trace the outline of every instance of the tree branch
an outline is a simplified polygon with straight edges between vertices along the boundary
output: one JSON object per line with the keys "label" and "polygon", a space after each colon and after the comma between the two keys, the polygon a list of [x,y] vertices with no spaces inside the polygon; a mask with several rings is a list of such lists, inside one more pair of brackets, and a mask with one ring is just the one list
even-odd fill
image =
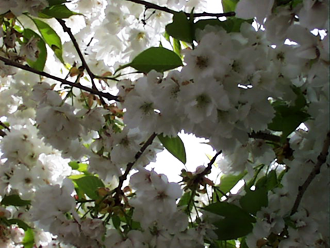
{"label": "tree branch", "polygon": [[66,32],[68,34],[77,52],[82,64],[84,69],[86,69],[87,72],[91,79],[92,85],[92,86],[95,90],[96,88],[94,81],[95,76],[93,72],[90,69],[80,49],[79,45],[76,40],[70,28],[67,26],[66,25],[64,20],[56,18],[56,19],[62,27],[65,33]]}
{"label": "tree branch", "polygon": [[135,156],[135,160],[132,162],[127,164],[124,174],[119,177],[119,182],[117,188],[115,189],[116,195],[115,197],[117,198],[118,201],[118,197],[122,194],[122,190],[121,189],[123,185],[123,182],[126,180],[129,173],[132,168],[136,162],[141,156],[148,146],[152,144],[153,140],[156,138],[157,134],[155,133],[153,133],[148,139],[137,153]]}
{"label": "tree branch", "polygon": [[248,134],[249,138],[260,139],[270,141],[276,142],[280,142],[281,140],[281,138],[279,136],[268,133],[261,132],[259,131],[260,132],[255,132],[253,131],[252,133]]}
{"label": "tree branch", "polygon": [[[161,6],[141,0],[125,0],[131,2],[138,4],[144,5],[146,9],[154,9],[162,11],[167,13],[174,14],[179,12],[170,9],[166,7]],[[216,18],[223,17],[231,17],[235,16],[235,12],[219,13],[210,13],[205,12],[201,13],[193,13],[191,14],[195,17],[218,17]],[[191,15],[190,13],[184,12],[184,14],[188,17],[192,16]]]}
{"label": "tree branch", "polygon": [[323,147],[321,152],[317,158],[317,162],[314,167],[312,171],[309,175],[305,182],[298,188],[299,191],[291,211],[291,212],[290,216],[297,212],[299,206],[305,192],[313,180],[316,176],[316,175],[320,173],[321,166],[326,162],[327,157],[330,144],[330,131],[329,131],[325,140],[324,139]]}
{"label": "tree branch", "polygon": [[96,89],[92,89],[88,87],[82,85],[78,83],[74,83],[58,77],[52,75],[42,71],[37,70],[28,66],[29,65],[23,65],[8,59],[4,57],[0,56],[0,60],[4,62],[7,65],[13,66],[20,69],[31,72],[35,74],[49,78],[57,81],[62,83],[63,84],[72,86],[91,93],[98,96],[103,97],[109,100],[114,100],[119,102],[118,97],[111,94],[99,91]]}
{"label": "tree branch", "polygon": [[208,165],[202,172],[198,174],[198,178],[196,179],[197,181],[205,176],[211,171],[212,167],[212,166],[214,163],[216,159],[222,152],[222,150],[221,150],[215,154],[208,164]]}

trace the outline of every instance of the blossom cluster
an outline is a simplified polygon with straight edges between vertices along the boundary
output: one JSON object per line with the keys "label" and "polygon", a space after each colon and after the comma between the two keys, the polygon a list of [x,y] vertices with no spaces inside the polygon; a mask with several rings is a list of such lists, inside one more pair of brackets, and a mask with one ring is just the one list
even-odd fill
{"label": "blossom cluster", "polygon": [[[329,247],[328,205],[329,136],[329,88],[328,1],[311,1],[240,0],[235,7],[236,17],[228,17],[226,21],[206,19],[207,25],[201,27],[193,18],[194,13],[203,11],[207,1],[183,0],[155,0],[142,4],[132,0],[53,1],[31,0],[27,1],[1,1],[0,6],[0,129],[0,247],[149,247],[233,247],[237,245],[252,247]],[[157,173],[157,168],[148,168],[149,162],[155,162],[157,153],[166,148],[184,164],[184,146],[177,135],[182,131],[204,138],[217,153],[206,166],[199,167],[194,173],[182,169],[181,182],[171,182],[167,175]],[[153,68],[150,56],[144,63],[151,66],[145,74],[131,73],[130,63],[149,47],[162,47],[166,44],[172,47],[183,61],[183,67],[167,72]],[[169,32],[164,39],[165,25],[172,21],[174,25],[179,14],[185,13],[183,20],[193,37],[190,44]],[[208,178],[211,170],[221,171],[222,177],[213,181]],[[231,190],[241,179],[245,186],[235,193]]]}

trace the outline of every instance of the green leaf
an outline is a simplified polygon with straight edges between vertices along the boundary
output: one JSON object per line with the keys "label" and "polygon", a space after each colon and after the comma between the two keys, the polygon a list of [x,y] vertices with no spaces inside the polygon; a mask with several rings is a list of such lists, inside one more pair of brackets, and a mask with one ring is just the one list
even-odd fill
{"label": "green leaf", "polygon": [[236,248],[236,244],[235,240],[221,241],[215,240],[210,246],[209,248]]}
{"label": "green leaf", "polygon": [[221,28],[225,29],[228,33],[235,32],[240,32],[240,28],[243,23],[246,22],[251,24],[253,20],[246,20],[238,18],[232,17],[224,21],[221,21],[217,19],[205,19],[197,21],[194,25],[195,34],[198,29],[203,30],[207,25],[223,27]]}
{"label": "green leaf", "polygon": [[185,148],[184,144],[179,136],[175,137],[164,136],[161,134],[157,136],[159,137],[158,138],[165,148],[174,156],[184,164],[186,164],[186,155]]}
{"label": "green leaf", "polygon": [[180,40],[173,38],[173,50],[177,55],[181,57],[181,44]]}
{"label": "green leaf", "polygon": [[42,71],[43,71],[46,62],[47,56],[47,51],[45,43],[43,39],[36,33],[33,30],[29,29],[24,29],[23,34],[23,36],[26,40],[27,43],[32,37],[35,37],[39,39],[37,46],[39,49],[39,53],[37,59],[34,61],[27,59],[29,66],[37,70]]}
{"label": "green leaf", "polygon": [[63,50],[62,49],[62,43],[60,38],[54,30],[46,23],[38,19],[31,18],[37,27],[44,40],[47,44],[54,52],[57,58],[64,64],[64,61],[62,57]]}
{"label": "green leaf", "polygon": [[295,109],[296,107],[298,111],[299,110],[305,107],[306,107],[307,103],[304,95],[299,87],[293,86],[292,85],[292,89],[296,95],[295,104]]}
{"label": "green leaf", "polygon": [[74,12],[69,9],[64,5],[60,4],[61,5],[53,5],[49,7],[46,8],[39,13],[39,17],[44,18],[56,18],[63,19],[68,18],[74,15],[79,15],[79,13],[75,12]]}
{"label": "green leaf", "polygon": [[80,163],[76,161],[71,161],[67,164],[74,170],[78,170],[76,171],[82,172],[86,174],[89,174],[88,169],[88,164],[84,163]]}
{"label": "green leaf", "polygon": [[191,197],[191,193],[192,192],[188,191],[187,192],[186,191],[180,199],[178,203],[178,207],[180,207],[188,205],[189,202]]}
{"label": "green leaf", "polygon": [[209,205],[203,208],[205,210],[212,213],[222,216],[226,218],[237,218],[246,221],[250,222],[254,222],[256,220],[251,216],[244,210],[238,206],[227,202],[218,202]]}
{"label": "green leaf", "polygon": [[280,183],[279,182],[277,178],[277,175],[275,170],[271,170],[267,175],[267,182],[266,187],[267,185],[267,190],[271,190],[279,186]]}
{"label": "green leaf", "polygon": [[214,223],[213,224],[217,229],[213,231],[217,234],[219,240],[227,240],[236,239],[240,237],[244,236],[252,232],[253,226],[251,222],[242,222],[242,220],[234,218],[226,218],[224,219]]}
{"label": "green leaf", "polygon": [[174,38],[180,40],[190,43],[194,42],[193,41],[193,35],[192,24],[190,20],[188,20],[188,19],[184,12],[181,11],[173,14],[173,22],[167,25],[165,29],[168,34]]}
{"label": "green leaf", "polygon": [[294,131],[295,131],[300,124],[309,119],[310,115],[304,111],[295,106],[288,106],[285,102],[281,101],[277,101],[273,103],[273,107],[275,110],[275,116],[272,121],[272,122],[268,124],[268,128],[271,130],[276,131],[282,131],[281,140],[281,142],[285,142],[286,138]]}
{"label": "green leaf", "polygon": [[7,219],[7,223],[10,225],[14,225],[15,224],[19,227],[26,231],[27,230],[31,228],[28,224],[23,221],[19,219],[9,219],[8,221]]}
{"label": "green leaf", "polygon": [[115,229],[119,229],[120,227],[121,221],[119,217],[117,216],[119,215],[114,214],[111,219],[112,219],[113,227],[114,225]]}
{"label": "green leaf", "polygon": [[105,187],[104,183],[97,177],[95,176],[86,176],[76,179],[71,179],[75,182],[79,189],[80,189],[90,198],[94,200],[98,198],[100,198],[99,197],[96,191],[97,191],[97,189],[101,187]]}
{"label": "green leaf", "polygon": [[17,207],[30,205],[31,203],[31,201],[27,200],[22,200],[19,195],[5,195],[2,200],[1,203],[1,205],[8,206],[17,206]]}
{"label": "green leaf", "polygon": [[[191,211],[193,207],[193,205],[191,201],[193,201],[192,197],[192,193],[189,191],[188,191],[183,194],[183,195],[180,199],[178,203],[178,207],[182,207],[187,214],[191,213]],[[189,204],[190,202],[190,206]]]}
{"label": "green leaf", "polygon": [[159,72],[163,72],[169,70],[179,67],[183,65],[181,60],[179,56],[174,52],[165,48],[159,47],[151,47],[138,55],[134,58],[132,62],[128,64],[121,67],[120,69],[122,69],[129,66],[141,72],[146,73],[152,70],[155,70]]}
{"label": "green leaf", "polygon": [[244,237],[238,241],[240,241],[240,248],[249,248],[247,244],[246,243],[246,237]]}
{"label": "green leaf", "polygon": [[205,207],[204,206],[204,210],[208,211],[221,216],[225,218],[212,224],[217,228],[215,232],[218,236],[218,240],[229,240],[238,238],[246,235],[252,231],[253,227],[252,223],[255,222],[255,218],[251,216],[244,210],[238,206],[230,203],[224,202],[218,202]]}
{"label": "green leaf", "polygon": [[47,0],[49,5],[50,6],[57,5],[65,3],[66,3],[70,2],[66,0]]}
{"label": "green leaf", "polygon": [[234,12],[236,8],[237,2],[238,4],[239,0],[221,0],[224,13],[225,12]]}
{"label": "green leaf", "polygon": [[222,175],[220,179],[220,183],[218,187],[222,192],[226,194],[227,193],[248,173],[245,171],[238,175]]}
{"label": "green leaf", "polygon": [[25,248],[33,248],[35,242],[34,238],[34,234],[33,230],[29,228],[25,231],[25,235],[23,239],[22,243],[24,247]]}
{"label": "green leaf", "polygon": [[252,190],[248,190],[248,191],[245,195],[241,197],[239,201],[242,208],[247,212],[254,215],[263,207],[269,206],[268,205],[268,192],[266,188],[261,188],[253,191]]}

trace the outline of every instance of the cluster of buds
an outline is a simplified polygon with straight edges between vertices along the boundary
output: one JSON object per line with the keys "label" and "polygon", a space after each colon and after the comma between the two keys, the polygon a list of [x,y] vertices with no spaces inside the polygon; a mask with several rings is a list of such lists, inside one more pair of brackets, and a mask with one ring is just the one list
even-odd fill
{"label": "cluster of buds", "polygon": [[207,168],[203,166],[198,166],[200,167],[197,167],[195,172],[186,171],[185,169],[181,170],[181,173],[182,181],[185,185],[183,189],[185,191],[189,190],[198,192],[203,194],[207,192],[206,187],[207,185],[212,186],[214,186],[214,183],[210,179],[205,176],[211,172],[209,169],[206,173]]}

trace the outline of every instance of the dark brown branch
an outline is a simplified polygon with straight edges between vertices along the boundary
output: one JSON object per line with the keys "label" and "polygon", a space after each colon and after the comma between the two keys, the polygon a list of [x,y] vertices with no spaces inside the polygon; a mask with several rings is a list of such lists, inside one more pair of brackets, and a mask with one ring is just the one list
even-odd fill
{"label": "dark brown branch", "polygon": [[[10,131],[10,129],[6,124],[1,121],[0,120],[0,125],[7,130]],[[4,137],[5,136],[7,135],[4,131],[0,129],[0,136]]]}
{"label": "dark brown branch", "polygon": [[127,164],[124,174],[119,177],[119,182],[117,188],[115,189],[116,193],[116,197],[118,197],[122,194],[122,190],[121,189],[123,185],[123,182],[126,180],[129,173],[136,162],[141,156],[148,146],[152,144],[153,140],[156,138],[157,134],[153,133],[148,139],[137,153],[135,156],[135,160],[132,162]]}
{"label": "dark brown branch", "polygon": [[90,69],[81,51],[76,39],[71,31],[71,29],[67,26],[66,25],[64,20],[56,18],[58,19],[56,19],[62,27],[65,33],[66,32],[68,34],[75,48],[82,63],[84,70],[85,68],[87,72],[91,79],[92,84],[94,89],[96,89],[94,82],[95,75],[93,73]]}
{"label": "dark brown branch", "polygon": [[216,159],[222,152],[222,150],[221,150],[215,154],[208,164],[208,166],[203,170],[204,171],[198,174],[198,178],[197,180],[201,179],[202,178],[208,174],[209,174],[210,170],[211,172],[212,166],[214,163]]}
{"label": "dark brown branch", "polygon": [[330,131],[329,131],[325,140],[323,146],[322,150],[317,159],[317,162],[314,167],[312,171],[307,178],[303,185],[299,186],[298,191],[299,189],[298,194],[295,201],[291,211],[291,215],[292,215],[297,212],[299,206],[305,192],[313,180],[320,172],[321,167],[326,161],[330,144]]}
{"label": "dark brown branch", "polygon": [[[154,9],[162,11],[168,13],[172,14],[179,13],[166,7],[161,6],[141,0],[125,0],[131,2],[138,4],[144,5],[146,9]],[[219,13],[210,13],[205,12],[201,13],[193,13],[192,15],[195,17],[218,17],[216,18],[223,17],[230,17],[235,16],[235,12]],[[192,14],[184,12],[184,14],[188,17],[192,16],[190,15]]]}
{"label": "dark brown branch", "polygon": [[276,142],[280,142],[281,140],[281,138],[279,136],[268,133],[260,132],[254,132],[253,130],[253,132],[249,134],[249,138],[259,139],[264,140]]}
{"label": "dark brown branch", "polygon": [[97,91],[99,90],[89,88],[78,83],[71,82],[61,78],[52,75],[42,71],[37,70],[28,66],[29,65],[23,65],[8,59],[1,56],[0,55],[0,60],[2,61],[7,65],[9,65],[27,71],[31,72],[35,74],[49,78],[57,81],[62,83],[63,84],[72,86],[91,93],[98,96],[103,97],[109,100],[114,100],[119,102],[118,97],[108,93]]}

